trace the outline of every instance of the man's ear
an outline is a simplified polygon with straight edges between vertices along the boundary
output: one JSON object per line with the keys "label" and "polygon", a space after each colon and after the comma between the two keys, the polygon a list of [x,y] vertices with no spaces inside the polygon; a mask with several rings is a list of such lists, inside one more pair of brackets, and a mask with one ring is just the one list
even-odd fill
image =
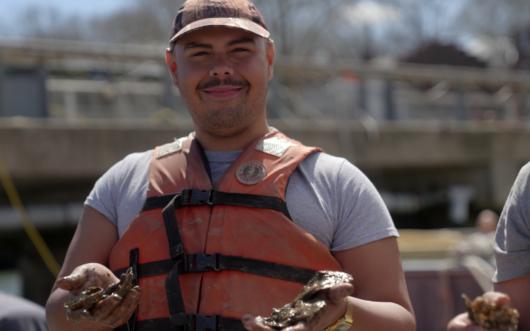
{"label": "man's ear", "polygon": [[268,65],[268,78],[270,81],[273,77],[274,68],[275,54],[274,42],[272,39],[268,39],[267,42],[266,50],[266,54]]}
{"label": "man's ear", "polygon": [[177,75],[176,70],[177,72],[177,66],[175,57],[173,53],[170,49],[166,49],[166,61],[168,68],[170,74],[172,79],[173,85],[177,88],[179,88],[178,78]]}

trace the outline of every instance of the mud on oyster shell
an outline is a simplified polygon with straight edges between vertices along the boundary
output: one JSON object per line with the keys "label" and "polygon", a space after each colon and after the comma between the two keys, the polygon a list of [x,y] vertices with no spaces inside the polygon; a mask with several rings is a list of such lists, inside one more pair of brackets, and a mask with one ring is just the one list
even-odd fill
{"label": "mud on oyster shell", "polygon": [[257,316],[256,321],[262,324],[275,328],[284,328],[295,324],[301,321],[305,321],[309,322],[327,305],[324,299],[317,297],[318,293],[339,284],[352,283],[353,277],[347,273],[328,271],[318,271],[315,275],[303,289],[301,293],[290,303],[279,309],[273,309],[271,316],[266,318]]}
{"label": "mud on oyster shell", "polygon": [[499,305],[488,302],[481,297],[477,297],[473,302],[464,294],[462,296],[469,318],[474,324],[479,326],[488,331],[517,331],[519,314],[517,310],[511,308],[506,305]]}
{"label": "mud on oyster shell", "polygon": [[130,267],[125,273],[121,275],[119,282],[112,284],[104,291],[103,288],[94,286],[87,289],[73,298],[64,303],[64,307],[73,310],[82,309],[89,310],[95,306],[99,302],[112,295],[116,295],[122,298],[129,292],[133,285],[134,275]]}

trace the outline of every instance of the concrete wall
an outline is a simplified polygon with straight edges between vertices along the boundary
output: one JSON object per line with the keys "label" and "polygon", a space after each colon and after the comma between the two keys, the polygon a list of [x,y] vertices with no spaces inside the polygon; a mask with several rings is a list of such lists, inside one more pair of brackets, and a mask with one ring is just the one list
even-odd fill
{"label": "concrete wall", "polygon": [[[426,123],[384,124],[369,131],[354,122],[339,126],[333,122],[305,122],[301,121],[287,122],[282,121],[269,123],[288,135],[308,145],[319,146],[332,155],[345,156],[364,171],[394,171],[401,174],[418,171],[436,172],[446,168],[481,169],[486,171],[489,190],[490,201],[498,208],[502,207],[520,167],[530,160],[530,132],[527,127],[506,124],[482,123]],[[189,121],[177,123],[96,121],[70,123],[45,120],[15,118],[2,120],[0,124],[0,149],[14,179],[19,181],[60,180],[72,181],[99,177],[110,167],[129,153],[147,150],[187,134],[194,129]]]}

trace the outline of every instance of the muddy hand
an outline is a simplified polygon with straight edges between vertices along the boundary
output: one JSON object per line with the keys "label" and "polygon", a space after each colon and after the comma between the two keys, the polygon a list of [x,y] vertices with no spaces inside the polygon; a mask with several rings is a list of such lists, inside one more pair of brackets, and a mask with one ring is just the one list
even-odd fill
{"label": "muddy hand", "polygon": [[[449,322],[447,329],[449,331],[484,331],[478,326],[474,325],[472,321],[468,317],[468,313],[463,313],[458,315]],[[510,298],[506,294],[497,292],[487,292],[482,296],[486,301],[500,305],[506,305],[510,303]]]}
{"label": "muddy hand", "polygon": [[57,286],[62,289],[71,292],[75,295],[81,292],[85,289],[94,286],[105,288],[114,283],[120,280],[106,267],[100,264],[91,263],[89,264],[85,264],[78,267],[68,276],[57,279]]}
{"label": "muddy hand", "polygon": [[[83,309],[72,310],[68,309],[66,313],[67,320],[73,323],[87,322],[97,326],[115,327],[124,324],[132,315],[139,303],[141,290],[139,287],[133,287],[123,299],[116,295],[111,295],[97,303],[94,307],[89,310]],[[70,275],[57,280],[57,286],[62,289],[70,292],[70,296],[73,297],[77,295],[87,288],[95,286],[105,289],[110,285],[120,281],[108,268],[100,264],[91,263],[77,267]]]}
{"label": "muddy hand", "polygon": [[[282,329],[285,331],[307,331],[322,330],[331,325],[344,316],[347,306],[346,298],[352,294],[354,289],[353,285],[349,284],[342,284],[334,286],[330,289],[320,292],[319,296],[326,300],[326,305],[321,312],[314,317],[311,322],[300,322],[292,326]],[[277,331],[277,330],[257,322],[254,316],[250,315],[246,315],[241,318],[245,328],[250,331]]]}
{"label": "muddy hand", "polygon": [[141,289],[137,286],[132,288],[123,299],[114,294],[96,304],[96,306],[89,311],[85,309],[71,310],[67,310],[67,320],[73,323],[89,322],[94,325],[110,327],[114,328],[123,324],[125,324],[135,311],[140,299]]}

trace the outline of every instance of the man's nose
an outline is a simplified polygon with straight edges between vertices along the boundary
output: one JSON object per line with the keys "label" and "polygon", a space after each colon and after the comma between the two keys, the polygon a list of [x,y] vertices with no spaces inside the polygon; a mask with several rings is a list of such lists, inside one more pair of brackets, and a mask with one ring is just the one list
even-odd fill
{"label": "man's nose", "polygon": [[225,78],[223,77],[229,76],[233,76],[234,74],[234,70],[228,65],[223,61],[218,61],[213,67],[210,71],[210,77]]}

